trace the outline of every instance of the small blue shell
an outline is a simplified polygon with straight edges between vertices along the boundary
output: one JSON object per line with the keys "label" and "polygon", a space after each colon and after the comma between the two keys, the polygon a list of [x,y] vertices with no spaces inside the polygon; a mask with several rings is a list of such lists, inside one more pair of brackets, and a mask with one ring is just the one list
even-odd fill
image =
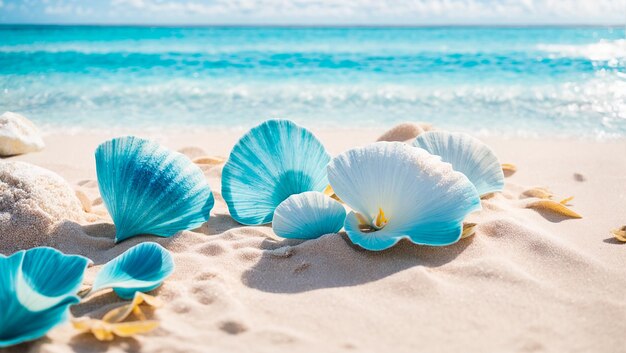
{"label": "small blue shell", "polygon": [[154,142],[136,137],[122,137],[105,142],[98,147],[95,154],[99,188],[104,202],[116,226],[116,238],[117,242],[139,234],[151,234],[168,238],[180,231],[197,228],[209,219],[210,211],[214,204],[214,199],[206,179],[201,170],[182,154],[167,149]]}
{"label": "small blue shell", "polygon": [[78,302],[77,292],[80,287],[89,260],[81,256],[65,255],[57,250],[45,247],[41,247],[23,251],[19,251],[8,257],[0,255],[0,347],[5,347],[32,340],[42,337],[51,329],[67,319],[69,306]]}
{"label": "small blue shell", "polygon": [[[480,201],[477,191],[470,181],[461,173],[454,171],[450,164],[442,162],[439,157],[430,154],[423,149],[415,148],[399,142],[379,142],[365,147],[350,150],[334,158],[328,165],[328,178],[337,196],[353,209],[346,218],[344,226],[346,233],[352,242],[366,249],[377,251],[386,249],[394,245],[404,237],[417,244],[439,246],[451,244],[460,239],[463,219],[471,212],[480,209]],[[385,219],[383,227],[373,227],[382,209]]]}
{"label": "small blue shell", "polygon": [[498,159],[491,149],[485,144],[472,136],[462,133],[454,133],[442,131],[431,131],[419,135],[413,142],[414,146],[422,148],[430,153],[441,157],[442,161],[452,164],[454,170],[458,171],[466,175],[476,188],[481,196],[494,192],[501,191],[504,186],[504,177],[501,165]]}
{"label": "small blue shell", "polygon": [[304,192],[304,193],[292,195],[280,204],[275,210],[272,223],[272,228],[277,235],[285,238],[308,239],[314,239],[326,234],[337,233],[343,226],[345,220],[346,214],[345,208],[337,201],[319,192]]}
{"label": "small blue shell", "polygon": [[107,288],[113,288],[116,293],[123,299],[132,299],[136,291],[147,292],[155,289],[174,271],[174,264],[170,253],[164,248],[157,243],[149,242],[144,242],[133,247],[104,265],[97,275],[92,288],[92,293]]}
{"label": "small blue shell", "polygon": [[307,191],[323,191],[327,185],[326,166],[330,158],[323,146],[312,133],[288,120],[269,120],[252,129],[240,139],[233,149],[222,173],[222,195],[229,208],[230,214],[237,222],[247,225],[257,225],[271,222],[275,208],[289,196]]}

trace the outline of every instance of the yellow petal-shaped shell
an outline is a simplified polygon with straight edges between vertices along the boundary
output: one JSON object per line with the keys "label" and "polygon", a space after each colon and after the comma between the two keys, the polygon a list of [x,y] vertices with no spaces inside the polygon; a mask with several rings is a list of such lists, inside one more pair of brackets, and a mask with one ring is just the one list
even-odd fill
{"label": "yellow petal-shaped shell", "polygon": [[343,202],[335,193],[331,185],[328,185],[323,192],[324,194],[325,195],[330,197],[338,201],[343,203]]}
{"label": "yellow petal-shaped shell", "polygon": [[148,320],[146,321],[141,321],[121,323],[114,324],[110,324],[113,333],[118,336],[123,337],[130,337],[138,334],[142,334],[147,333],[159,327],[159,321],[154,321]]}
{"label": "yellow petal-shaped shell", "polygon": [[572,218],[582,218],[582,216],[567,207],[563,204],[555,201],[549,200],[540,200],[538,201],[532,202],[526,205],[527,208],[533,208],[533,209],[549,211],[560,215]]}
{"label": "yellow petal-shaped shell", "polygon": [[138,319],[145,320],[145,317],[139,306],[143,303],[153,307],[158,308],[163,306],[163,302],[159,299],[141,292],[136,292],[134,297],[132,301],[128,304],[121,306],[110,311],[105,314],[102,320],[109,323],[118,323],[124,321],[132,312],[136,315]]}
{"label": "yellow petal-shaped shell", "polygon": [[611,232],[616,239],[621,242],[626,242],[626,226],[623,226],[623,227],[619,229],[615,229],[611,231]]}

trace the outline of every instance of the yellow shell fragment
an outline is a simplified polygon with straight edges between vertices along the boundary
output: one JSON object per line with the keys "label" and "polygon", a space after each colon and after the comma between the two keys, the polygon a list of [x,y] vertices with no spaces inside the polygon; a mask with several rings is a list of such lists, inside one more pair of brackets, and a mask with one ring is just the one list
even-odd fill
{"label": "yellow shell fragment", "polygon": [[623,226],[623,227],[619,229],[615,229],[611,231],[611,232],[616,239],[621,242],[626,242],[626,226]]}
{"label": "yellow shell fragment", "polygon": [[[72,319],[72,323],[75,329],[85,332],[91,332],[99,341],[109,341],[113,340],[115,336],[124,337],[130,337],[137,334],[147,333],[155,329],[159,326],[159,321],[147,320],[139,305],[144,303],[155,308],[163,307],[163,303],[160,299],[137,291],[133,299],[130,303],[121,306],[110,311],[105,314],[102,320],[87,318]],[[129,317],[132,312],[139,320],[131,322],[121,322]]]}
{"label": "yellow shell fragment", "polygon": [[333,189],[331,185],[328,185],[323,192],[324,194],[325,195],[330,197],[338,201],[343,203],[343,201],[335,194]]}
{"label": "yellow shell fragment", "polygon": [[136,292],[134,298],[130,303],[114,309],[105,314],[102,320],[109,323],[118,323],[124,320],[132,313],[140,320],[146,320],[145,316],[140,308],[140,304],[144,303],[155,308],[161,308],[164,304],[161,300],[153,296],[151,296],[141,292]]}
{"label": "yellow shell fragment", "polygon": [[517,171],[517,167],[513,164],[508,163],[504,163],[500,165],[505,175],[511,175]]}
{"label": "yellow shell fragment", "polygon": [[563,205],[567,205],[573,198],[574,200],[574,196],[570,196],[570,197],[564,199],[559,202],[559,203]]}
{"label": "yellow shell fragment", "polygon": [[551,199],[554,195],[553,193],[548,190],[544,188],[537,187],[535,188],[529,189],[523,192],[522,195],[529,197],[533,197],[543,199]]}
{"label": "yellow shell fragment", "polygon": [[461,238],[462,239],[469,237],[475,234],[477,224],[475,223],[464,223],[463,225],[463,229],[462,233]]}
{"label": "yellow shell fragment", "polygon": [[208,165],[215,165],[222,164],[225,160],[224,158],[218,157],[204,156],[200,156],[202,157],[195,158],[193,159],[193,163],[197,164]]}
{"label": "yellow shell fragment", "polygon": [[130,337],[139,334],[147,333],[159,327],[159,321],[148,320],[120,323],[109,323],[101,320],[85,318],[73,319],[72,323],[75,329],[85,332],[91,332],[99,341],[109,341],[113,340],[115,336],[124,337]]}
{"label": "yellow shell fragment", "polygon": [[[572,218],[582,218],[582,216],[567,207],[562,203],[551,200],[541,200],[533,202],[526,205],[527,208],[533,208],[533,209],[549,211],[560,215]],[[572,198],[562,200],[566,202]]]}

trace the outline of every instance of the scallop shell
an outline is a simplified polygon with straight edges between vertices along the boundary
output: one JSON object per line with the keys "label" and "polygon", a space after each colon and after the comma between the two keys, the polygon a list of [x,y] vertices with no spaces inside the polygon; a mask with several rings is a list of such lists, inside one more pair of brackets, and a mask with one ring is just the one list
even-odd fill
{"label": "scallop shell", "polygon": [[182,154],[167,149],[152,141],[130,136],[114,139],[101,144],[95,152],[99,188],[104,202],[116,226],[116,238],[117,242],[139,234],[151,234],[168,238],[180,231],[197,228],[209,219],[209,214],[215,202],[209,186],[201,170]]}
{"label": "scallop shell", "polygon": [[107,288],[112,288],[122,299],[132,299],[136,292],[147,292],[153,290],[162,284],[162,282],[174,271],[174,264],[170,253],[164,248],[157,243],[149,242],[144,242],[133,247],[104,265],[96,277],[91,291],[92,293]]}
{"label": "scallop shell", "polygon": [[222,171],[222,195],[229,208],[230,214],[237,222],[247,225],[257,225],[271,222],[275,208],[289,196],[307,191],[323,191],[327,184],[326,167],[330,157],[321,143],[312,133],[288,120],[268,120],[246,133],[235,145]]}
{"label": "scallop shell", "polygon": [[430,153],[441,157],[442,161],[452,164],[454,170],[458,171],[466,175],[475,186],[481,196],[491,193],[501,191],[504,186],[504,175],[498,159],[491,149],[485,144],[472,136],[462,133],[456,133],[441,131],[430,131],[420,135],[414,140],[413,145],[424,149]]}
{"label": "scallop shell", "polygon": [[79,299],[76,294],[81,284],[89,260],[80,256],[66,255],[55,249],[44,247],[30,249],[26,251],[19,251],[8,257],[0,255],[0,347],[5,347],[32,340],[42,337],[51,329],[67,319],[70,305],[77,303]]}
{"label": "scallop shell", "polygon": [[304,192],[304,193],[292,195],[280,204],[275,210],[272,223],[272,228],[277,235],[285,238],[308,239],[314,239],[326,234],[336,233],[342,228],[346,216],[346,212],[344,208],[340,203],[329,197],[319,192]]}
{"label": "scallop shell", "polygon": [[442,246],[457,242],[461,237],[464,218],[470,213],[481,208],[479,195],[476,189],[466,176],[453,170],[450,164],[442,162],[439,157],[432,155],[424,150],[397,142],[380,142],[364,147],[352,149],[337,156],[329,163],[328,170],[329,181],[337,196],[354,210],[347,215],[344,226],[346,233],[352,242],[366,249],[377,251],[389,248],[402,239],[407,239],[416,244]]}

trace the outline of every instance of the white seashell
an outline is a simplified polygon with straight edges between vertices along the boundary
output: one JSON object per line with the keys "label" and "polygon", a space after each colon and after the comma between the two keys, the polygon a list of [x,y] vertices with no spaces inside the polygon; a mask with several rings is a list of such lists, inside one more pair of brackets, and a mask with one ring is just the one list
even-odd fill
{"label": "white seashell", "polygon": [[343,206],[335,200],[321,193],[312,191],[293,195],[289,197],[278,206],[275,211],[272,223],[272,228],[277,235],[285,238],[308,239],[314,239],[326,234],[336,233],[342,228],[346,216],[346,212]]}
{"label": "white seashell", "polygon": [[504,184],[504,176],[501,165],[493,151],[485,144],[477,139],[467,134],[461,133],[454,133],[442,131],[431,131],[423,134],[417,137],[414,142],[414,146],[424,149],[430,153],[441,157],[442,161],[452,164],[453,169],[466,175],[476,188],[481,196],[495,192],[502,191]]}
{"label": "white seashell", "polygon": [[420,149],[398,142],[379,142],[364,147],[352,149],[337,156],[328,164],[328,179],[337,196],[353,209],[346,218],[344,228],[351,241],[365,249],[378,251],[389,248],[402,239],[409,239],[412,243],[437,246],[452,244],[461,238],[464,218],[470,213],[481,208],[479,196],[475,188],[465,175],[452,169],[450,164],[441,162],[440,158]]}
{"label": "white seashell", "polygon": [[22,115],[10,112],[6,112],[0,116],[0,156],[9,156],[22,154],[39,151],[44,148],[45,144],[37,128],[32,122]]}

